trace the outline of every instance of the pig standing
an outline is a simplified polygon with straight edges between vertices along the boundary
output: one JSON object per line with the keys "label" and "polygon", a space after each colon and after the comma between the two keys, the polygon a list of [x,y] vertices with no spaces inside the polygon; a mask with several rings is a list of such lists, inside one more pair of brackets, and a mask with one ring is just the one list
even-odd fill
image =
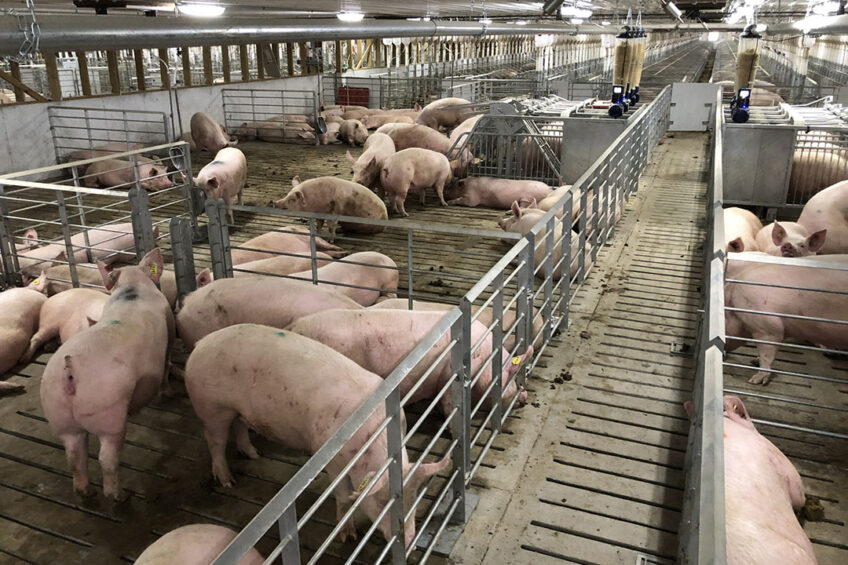
{"label": "pig standing", "polygon": [[258,277],[229,278],[216,280],[188,295],[176,319],[179,334],[186,346],[191,347],[204,336],[218,329],[242,323],[254,323],[284,328],[298,318],[329,308],[343,308],[362,309],[359,304],[335,291],[306,282],[274,277]]}
{"label": "pig standing", "polygon": [[[805,503],[804,490],[800,475],[791,462],[777,447],[757,431],[743,402],[737,397],[725,396],[723,401],[724,459],[726,519],[725,530],[728,565],[817,565],[814,549],[795,515]],[[692,419],[692,403],[686,403],[686,409]]]}
{"label": "pig standing", "polygon": [[827,230],[821,230],[811,234],[800,224],[792,222],[776,222],[764,227],[756,235],[756,245],[759,250],[771,255],[787,257],[802,257],[816,254],[825,244],[827,234]]}
{"label": "pig standing", "polygon": [[[292,181],[292,190],[282,199],[273,202],[273,207],[299,211],[386,220],[388,218],[385,204],[377,195],[366,187],[354,182],[334,177],[327,176],[312,179],[302,182],[296,176]],[[330,233],[330,242],[334,240],[336,231],[339,223],[345,231],[370,234],[383,232],[384,227],[373,225],[327,220]],[[323,227],[324,219],[317,219],[317,229],[319,233]]]}
{"label": "pig standing", "polygon": [[197,112],[191,118],[190,123],[191,137],[194,141],[198,149],[216,153],[225,147],[237,144],[236,140],[231,140],[224,127],[218,123],[205,113]]}
{"label": "pig standing", "polygon": [[224,200],[227,206],[227,210],[230,223],[234,225],[234,219],[231,207],[233,198],[237,197],[238,205],[243,205],[242,195],[247,173],[247,163],[244,154],[237,148],[227,147],[217,152],[214,160],[203,167],[193,180],[194,184],[201,188],[208,198]]}
{"label": "pig standing", "polygon": [[[327,310],[299,319],[289,326],[289,330],[327,345],[355,362],[360,366],[384,378],[388,377],[443,317],[445,313],[391,309],[370,310]],[[482,343],[472,355],[470,373],[476,376],[483,369],[472,390],[472,401],[476,403],[486,392],[492,381],[492,367],[490,358],[493,350],[492,335],[483,337],[488,328],[476,320],[472,324],[471,342],[475,344],[483,339]],[[526,403],[527,392],[519,392],[516,384],[512,379],[526,359],[532,358],[533,347],[529,347],[527,352],[511,362],[507,350],[501,350],[502,368],[502,404],[507,407],[518,393],[518,406]],[[410,404],[422,399],[435,398],[451,379],[450,355],[446,355],[424,383],[406,402]],[[402,400],[449,345],[451,340],[449,333],[442,336],[423,359],[411,371],[401,384],[400,393]],[[444,414],[450,414],[453,406],[451,393],[447,393],[440,398]]]}
{"label": "pig standing", "polygon": [[[222,526],[210,524],[191,524],[172,530],[147,547],[143,553],[136,559],[135,565],[210,565],[213,561],[229,544],[236,536],[236,532]],[[262,565],[264,558],[252,547],[243,558],[236,565]]]}
{"label": "pig standing", "polygon": [[4,374],[17,364],[26,351],[30,340],[38,327],[40,310],[48,298],[38,292],[30,289],[12,288],[0,293],[0,375]]}
{"label": "pig standing", "polygon": [[109,272],[101,265],[104,282],[112,294],[104,308],[99,322],[65,342],[50,359],[44,371],[41,386],[41,400],[45,415],[52,430],[63,442],[68,460],[72,464],[74,489],[85,496],[91,494],[88,475],[88,433],[96,434],[100,441],[99,459],[103,473],[103,488],[106,497],[116,499],[126,497],[119,485],[118,475],[119,455],[125,439],[127,417],[152,401],[159,391],[169,366],[169,352],[174,333],[174,321],[168,302],[155,286],[161,276],[163,265],[160,249],[154,249],[144,257],[138,266],[126,267]]}
{"label": "pig standing", "polygon": [[417,119],[416,122],[438,131],[440,129],[451,129],[470,118],[473,112],[470,108],[461,106],[471,104],[468,100],[460,98],[445,98],[433,102],[424,107]]}
{"label": "pig standing", "polygon": [[[233,266],[261,259],[272,258],[281,253],[311,253],[310,236],[308,228],[297,226],[282,226],[279,231],[271,231],[251,239],[233,248],[231,254],[231,258]],[[345,253],[340,247],[333,245],[318,236],[314,237],[316,249],[333,257],[340,257]]]}
{"label": "pig standing", "polygon": [[380,174],[386,159],[395,153],[395,146],[390,136],[382,133],[373,133],[365,143],[363,153],[355,160],[348,150],[346,156],[353,166],[353,181],[369,188],[373,188],[379,184]]}
{"label": "pig standing", "polygon": [[167,167],[159,161],[152,161],[147,159],[139,158],[136,166],[130,160],[108,159],[93,162],[86,168],[83,182],[85,186],[90,188],[129,189],[136,185],[136,168],[140,186],[145,190],[150,191],[164,190],[175,187],[167,174]]}
{"label": "pig standing", "polygon": [[[238,450],[252,458],[260,457],[249,438],[248,429],[252,428],[286,447],[314,454],[379,386],[383,379],[323,344],[288,331],[252,324],[243,324],[217,331],[198,342],[186,365],[186,386],[194,409],[203,424],[205,437],[210,451],[214,476],[224,487],[233,487],[234,481],[226,460],[226,449],[230,427],[234,426]],[[355,498],[370,485],[360,508],[374,522],[390,498],[388,473],[376,474],[387,460],[387,433],[378,429],[385,416],[385,408],[381,405],[326,466],[330,480],[334,480],[373,434],[381,434],[367,448],[336,488],[337,521],[343,516]],[[404,492],[404,508],[410,508],[419,488],[427,478],[449,466],[449,456],[437,463],[421,463],[414,475],[409,476],[412,465],[403,446],[401,465],[408,482]],[[408,546],[414,537],[415,524],[412,516],[404,527],[404,540]],[[388,540],[392,537],[389,516],[388,512],[377,526]],[[354,524],[347,522],[340,533],[342,540],[356,536]]]}
{"label": "pig standing", "polygon": [[401,114],[382,113],[378,114],[373,114],[368,116],[364,116],[361,121],[365,128],[369,130],[377,128],[388,123],[405,123],[412,124],[415,120],[410,116]]}
{"label": "pig standing", "polygon": [[[842,294],[799,289],[799,288],[843,292],[848,288],[848,271],[781,264],[750,263],[750,265],[733,267],[733,279],[755,284],[725,283],[725,307],[795,316],[842,321],[842,324],[789,317],[776,316],[724,309],[728,352],[742,345],[741,339],[752,338],[761,341],[756,343],[760,370],[749,379],[750,384],[768,384],[771,368],[779,347],[765,342],[804,341],[835,349],[848,349],[848,335],[843,324],[848,323],[848,302]],[[805,258],[808,260],[848,264],[848,255],[830,255]],[[729,270],[735,261],[730,261]],[[770,286],[777,284],[785,288]]]}
{"label": "pig standing", "polygon": [[[311,255],[307,253],[293,255],[281,255],[257,260],[244,263],[234,266],[233,277],[263,275],[275,275],[280,276],[307,270],[311,268],[312,262]],[[316,263],[319,268],[333,261],[333,258],[324,253],[316,252]]]}
{"label": "pig standing", "polygon": [[736,207],[731,207],[723,209],[725,244],[725,252],[731,252],[758,251],[757,236],[763,228],[762,224],[758,218],[750,211]]}
{"label": "pig standing", "polygon": [[[498,221],[498,226],[505,231],[526,235],[545,213],[544,211],[532,209],[521,209],[515,202],[511,208],[512,214]],[[559,280],[563,266],[562,249],[564,243],[562,222],[555,222],[553,261],[554,269],[552,275],[552,280]],[[542,279],[546,276],[543,266],[547,251],[545,243],[546,237],[546,229],[541,229],[536,239],[536,248],[534,252],[534,260],[536,275]],[[574,277],[579,269],[579,235],[572,231],[571,238],[571,248],[570,278]],[[591,260],[591,245],[587,239],[585,246],[585,265],[589,264]]]}
{"label": "pig standing", "polygon": [[848,172],[848,159],[846,159],[845,148],[840,144],[830,143],[824,140],[832,135],[822,131],[808,133],[798,132],[798,140],[793,156],[792,166],[789,183],[789,194],[798,201],[814,195],[823,189],[844,180]]}
{"label": "pig standing", "polygon": [[[449,138],[452,145],[456,144],[459,140],[460,143],[465,143],[469,136],[472,129],[483,116],[483,114],[471,117],[465,120],[455,128],[452,131]],[[469,135],[465,135],[467,132]]]}
{"label": "pig standing", "polygon": [[347,142],[349,146],[359,145],[363,145],[369,136],[368,131],[361,121],[352,119],[346,119],[340,125],[339,134],[339,138],[343,141]]}
{"label": "pig standing", "polygon": [[447,155],[451,146],[451,142],[449,138],[443,134],[426,126],[418,124],[389,124],[390,127],[385,127],[378,128],[377,133],[385,133],[391,137],[397,152],[409,148],[420,148],[438,152]]}
{"label": "pig standing", "polygon": [[425,190],[430,187],[434,188],[442,205],[447,206],[444,196],[444,188],[452,179],[452,175],[450,163],[445,155],[430,150],[417,148],[412,148],[399,151],[385,160],[381,174],[381,184],[393,206],[395,212],[403,216],[408,217],[404,207],[404,202],[409,190],[416,190],[420,192],[423,205],[425,198]]}
{"label": "pig standing", "polygon": [[815,233],[823,230],[827,232],[826,240],[818,252],[822,254],[848,254],[848,180],[833,185],[819,192],[810,199],[804,207],[797,222],[810,233]]}
{"label": "pig standing", "polygon": [[447,204],[473,207],[482,206],[507,210],[511,208],[512,202],[517,201],[520,207],[525,207],[536,201],[542,200],[552,193],[552,189],[544,183],[536,181],[503,179],[488,177],[468,177],[457,181],[457,187],[451,193],[452,198]]}
{"label": "pig standing", "polygon": [[94,323],[100,320],[104,307],[110,297],[104,292],[92,289],[71,289],[53,296],[46,301],[41,309],[38,324],[38,330],[31,338],[28,349],[22,360],[26,362],[32,358],[42,345],[58,338],[60,344],[66,342],[73,336],[88,328]]}
{"label": "pig standing", "polygon": [[[396,263],[388,256],[375,252],[361,252],[352,254],[341,260],[333,262],[316,270],[318,284],[334,290],[340,294],[347,296],[362,306],[372,306],[381,295],[395,298],[398,285],[398,269]],[[312,269],[291,274],[295,278],[312,280]]]}

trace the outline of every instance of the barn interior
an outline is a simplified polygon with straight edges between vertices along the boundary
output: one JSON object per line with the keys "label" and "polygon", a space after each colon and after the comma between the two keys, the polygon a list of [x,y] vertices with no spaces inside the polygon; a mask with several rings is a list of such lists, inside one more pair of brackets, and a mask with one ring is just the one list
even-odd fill
{"label": "barn interior", "polygon": [[[584,0],[389,3],[366,0],[266,1],[0,0],[0,564],[503,564],[842,564],[848,562],[848,19],[843,0],[612,1]],[[141,321],[155,302],[158,335]]]}

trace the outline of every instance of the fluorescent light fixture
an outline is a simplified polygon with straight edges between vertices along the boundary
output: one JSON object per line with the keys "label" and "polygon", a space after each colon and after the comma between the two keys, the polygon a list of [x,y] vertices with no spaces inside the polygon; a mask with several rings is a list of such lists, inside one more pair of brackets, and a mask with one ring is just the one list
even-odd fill
{"label": "fluorescent light fixture", "polygon": [[185,15],[199,17],[217,17],[222,15],[225,11],[225,6],[216,4],[200,3],[193,3],[189,4],[179,3],[176,6],[179,12]]}
{"label": "fluorescent light fixture", "polygon": [[430,16],[427,16],[423,17],[411,17],[405,19],[408,21],[423,21],[427,22],[431,20]]}
{"label": "fluorescent light fixture", "polygon": [[719,38],[720,35],[718,31],[710,31],[708,34],[708,40],[712,42],[716,42],[720,39]]}
{"label": "fluorescent light fixture", "polygon": [[570,21],[571,24],[576,25],[580,25],[584,23],[584,20],[580,18],[571,18]]}
{"label": "fluorescent light fixture", "polygon": [[492,24],[492,20],[490,18],[486,17],[482,18],[481,18],[477,21],[480,21],[478,22],[484,25],[488,25]]}
{"label": "fluorescent light fixture", "polygon": [[602,26],[607,26],[611,25],[611,22],[607,20],[603,20],[601,23]]}
{"label": "fluorescent light fixture", "polygon": [[812,9],[812,13],[819,15],[828,15],[837,12],[839,8],[839,3],[835,1],[826,1],[815,5]]}
{"label": "fluorescent light fixture", "polygon": [[587,19],[591,17],[593,12],[588,9],[582,9],[575,6],[563,6],[561,9],[561,14],[564,16],[569,16],[573,18],[583,19]]}
{"label": "fluorescent light fixture", "polygon": [[516,26],[517,25],[521,25],[519,26],[527,25],[528,22],[525,20],[519,20],[514,22]]}
{"label": "fluorescent light fixture", "polygon": [[337,18],[344,22],[361,22],[364,16],[363,12],[354,11],[342,11],[337,14]]}
{"label": "fluorescent light fixture", "polygon": [[765,24],[757,24],[755,27],[755,31],[759,33],[766,31],[767,27],[767,25]]}

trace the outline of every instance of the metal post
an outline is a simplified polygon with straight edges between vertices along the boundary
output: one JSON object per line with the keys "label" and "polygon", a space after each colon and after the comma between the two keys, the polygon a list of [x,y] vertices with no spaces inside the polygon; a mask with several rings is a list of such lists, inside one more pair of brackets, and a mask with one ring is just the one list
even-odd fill
{"label": "metal post", "polygon": [[[544,264],[544,300],[542,308],[543,330],[544,343],[548,343],[552,334],[552,314],[553,286],[555,247],[560,244],[555,241],[555,226],[558,220],[553,215],[548,222],[546,229],[545,240],[545,246],[546,252]],[[561,248],[560,259],[566,256],[565,250]],[[561,265],[560,270],[561,275],[565,270],[567,265]],[[563,225],[561,229],[565,230],[567,226]],[[532,327],[532,318],[530,322],[531,329]],[[534,337],[531,337],[531,344]]]}
{"label": "metal post", "polygon": [[75,288],[79,287],[79,283],[75,258],[66,208],[62,191],[57,190],[56,193],[59,216],[61,223],[63,237],[65,244],[65,252],[69,267],[72,284]]}
{"label": "metal post", "polygon": [[189,220],[176,217],[170,220],[170,237],[178,299],[178,303],[181,307],[183,297],[196,290],[196,273],[193,256],[192,244],[193,229]]}
{"label": "metal post", "polygon": [[316,91],[313,94],[313,117],[316,129],[315,142],[316,146],[320,145],[319,137],[317,133],[318,121],[320,114],[320,104],[319,95]]}
{"label": "metal post", "polygon": [[297,526],[296,504],[292,503],[281,515],[278,521],[279,536],[282,544],[288,537],[288,539],[281,551],[280,556],[284,565],[297,565],[301,564],[299,533]]}
{"label": "metal post", "polygon": [[309,220],[310,248],[311,258],[311,265],[312,281],[314,285],[318,285],[317,266],[317,254],[315,238],[316,226],[315,218],[311,217]]}
{"label": "metal post", "polygon": [[[521,354],[526,352],[527,348],[532,342],[533,323],[532,325],[533,307],[532,301],[534,286],[534,248],[528,245],[519,256],[524,265],[519,274],[518,297],[517,304],[519,316],[523,315],[524,322],[522,342],[517,342],[516,353]],[[524,387],[525,383],[528,364],[524,364],[521,370],[516,376],[516,383],[519,389]]]}
{"label": "metal post", "polygon": [[[490,424],[493,432],[499,432],[502,426],[503,414],[502,400],[503,390],[502,374],[503,370],[503,362],[502,355],[497,353],[492,357],[491,372],[493,381],[492,398],[493,414]],[[492,305],[494,327],[492,331],[492,348],[495,353],[503,350],[503,333],[504,271],[500,270],[496,275],[493,284],[493,291],[497,296]],[[519,331],[516,326],[515,332]]]}
{"label": "metal post", "polygon": [[5,200],[5,192],[4,185],[0,184],[0,260],[2,260],[2,271],[3,277],[7,286],[12,286],[16,285],[19,271],[18,260],[13,238],[13,233],[8,215],[8,211]]}
{"label": "metal post", "polygon": [[388,469],[390,494],[393,502],[389,512],[392,534],[394,538],[391,549],[393,565],[402,565],[406,564],[405,553],[404,518],[403,473],[402,459],[404,448],[402,441],[404,433],[400,400],[400,387],[395,387],[385,400],[386,417],[392,420],[387,427],[388,454],[390,459]]}
{"label": "metal post", "polygon": [[211,199],[207,199],[205,206],[206,213],[208,217],[208,234],[213,276],[216,280],[227,277],[227,272],[223,236],[222,226],[223,222],[219,214],[219,209],[216,200]]}
{"label": "metal post", "polygon": [[[571,280],[571,266],[574,259],[572,255],[572,242],[573,232],[570,228],[573,221],[572,206],[570,202],[571,198],[569,196],[569,202],[564,205],[563,212],[563,235],[564,239],[562,245],[563,260],[561,272],[561,278],[565,278],[568,282],[567,284],[560,284],[560,310],[553,313],[560,317],[560,325],[568,326],[570,286]],[[579,254],[584,254],[582,249],[578,249]]]}
{"label": "metal post", "polygon": [[465,479],[469,463],[466,447],[469,440],[465,423],[467,413],[465,409],[465,383],[467,379],[465,367],[463,342],[468,334],[464,331],[464,327],[469,321],[464,313],[451,327],[451,341],[455,343],[451,351],[451,373],[457,376],[451,386],[450,394],[453,406],[457,407],[457,411],[453,417],[450,424],[451,435],[457,442],[452,452],[452,462],[456,475],[452,487],[453,498],[460,501],[452,518],[453,522],[464,523],[466,519],[467,504]]}
{"label": "metal post", "polygon": [[[465,464],[470,466],[471,456],[471,447],[470,443],[471,433],[471,424],[470,420],[471,406],[471,396],[469,388],[472,376],[471,367],[471,349],[472,345],[471,332],[471,305],[467,298],[463,296],[459,306],[462,313],[462,335],[459,344],[462,353],[463,373],[463,390],[461,410],[463,415],[463,434],[465,439],[463,444]],[[463,470],[467,473],[468,467]]]}
{"label": "metal post", "polygon": [[581,285],[584,283],[586,274],[585,255],[586,234],[587,216],[588,191],[584,189],[581,192],[581,197],[580,218],[578,224],[578,259],[579,271],[578,284]]}
{"label": "metal post", "polygon": [[[78,214],[83,231],[84,243],[86,247],[86,253],[88,263],[93,263],[93,259],[91,249],[85,216],[83,197],[82,193],[77,192],[76,197],[78,209]],[[78,171],[76,167],[70,167],[75,188],[80,186],[78,175]]]}
{"label": "metal post", "polygon": [[408,244],[408,309],[412,311],[414,302],[413,296],[414,292],[413,277],[413,230],[409,229],[407,238]]}
{"label": "metal post", "polygon": [[154,248],[156,243],[153,232],[152,221],[149,209],[149,198],[147,192],[138,186],[129,189],[129,200],[132,211],[131,219],[137,259],[140,261],[143,256]]}

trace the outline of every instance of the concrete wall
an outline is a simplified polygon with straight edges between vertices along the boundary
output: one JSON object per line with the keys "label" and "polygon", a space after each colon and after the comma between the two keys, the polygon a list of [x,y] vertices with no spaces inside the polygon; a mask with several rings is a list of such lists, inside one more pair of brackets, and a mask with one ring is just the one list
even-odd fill
{"label": "concrete wall", "polygon": [[[47,113],[48,105],[108,109],[143,110],[171,113],[168,91],[153,91],[88,99],[72,100],[54,103],[34,103],[22,105],[0,105],[0,175],[47,166],[55,165],[55,156]],[[317,90],[318,76],[297,77],[268,81],[224,84],[175,90],[179,105],[181,124],[174,115],[175,128],[178,132],[187,131],[192,113],[204,111],[222,124],[224,120],[221,91],[225,88],[252,89]]]}

